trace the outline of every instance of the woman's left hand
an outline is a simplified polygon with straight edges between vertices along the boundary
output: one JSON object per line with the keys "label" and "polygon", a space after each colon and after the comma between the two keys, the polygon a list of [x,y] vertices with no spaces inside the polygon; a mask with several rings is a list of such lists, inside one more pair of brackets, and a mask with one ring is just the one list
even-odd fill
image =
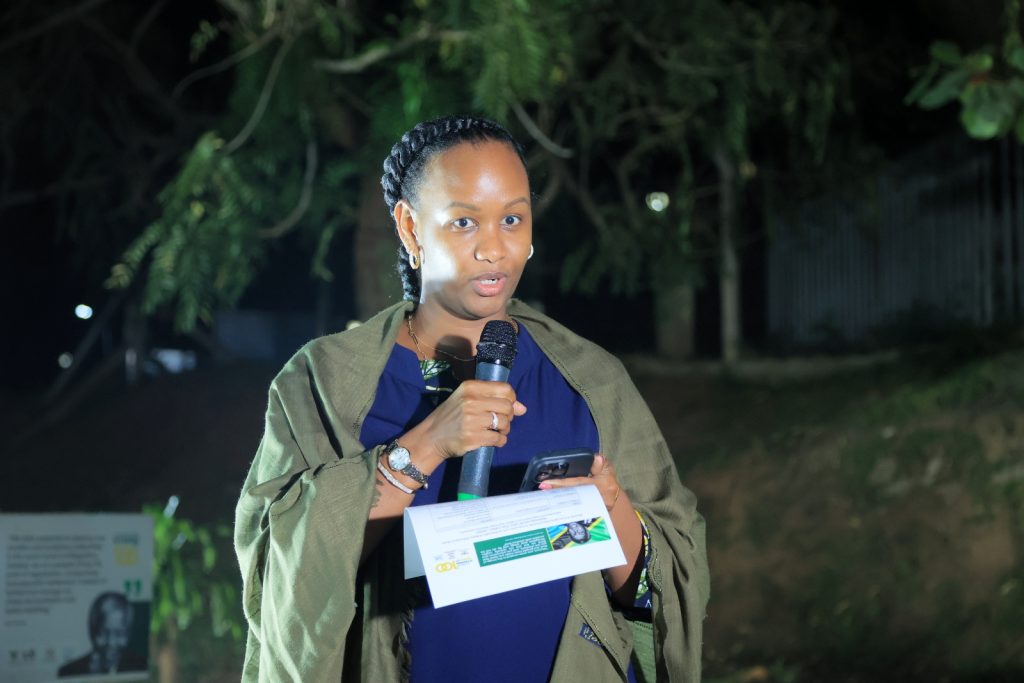
{"label": "woman's left hand", "polygon": [[594,456],[590,476],[559,479],[550,479],[539,484],[538,488],[542,490],[573,487],[590,484],[596,485],[601,495],[606,508],[610,511],[623,493],[617,479],[614,466],[606,457],[599,453]]}
{"label": "woman's left hand", "polygon": [[539,489],[557,489],[592,484],[596,485],[608,510],[627,561],[624,565],[612,567],[604,570],[606,582],[616,602],[622,606],[629,606],[634,603],[641,570],[645,566],[642,560],[643,544],[643,533],[639,517],[635,512],[629,497],[619,484],[614,467],[603,454],[595,454],[589,477],[546,480],[539,485]]}

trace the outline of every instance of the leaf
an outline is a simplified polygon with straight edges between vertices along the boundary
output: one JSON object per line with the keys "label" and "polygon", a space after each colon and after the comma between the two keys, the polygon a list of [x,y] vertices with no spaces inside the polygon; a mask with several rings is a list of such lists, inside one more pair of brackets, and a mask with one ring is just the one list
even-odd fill
{"label": "leaf", "polygon": [[966,69],[956,69],[941,77],[936,84],[923,95],[918,102],[918,106],[927,110],[933,110],[945,105],[959,97],[968,81],[971,75]]}
{"label": "leaf", "polygon": [[984,73],[991,71],[994,65],[994,60],[992,54],[987,51],[980,51],[967,56],[963,63],[964,67],[968,69],[975,74]]}
{"label": "leaf", "polygon": [[925,93],[929,90],[940,71],[939,66],[936,62],[931,62],[914,84],[909,92],[904,99],[904,103],[909,106],[917,103]]}
{"label": "leaf", "polygon": [[948,41],[936,41],[931,46],[929,51],[931,56],[936,62],[950,66],[959,66],[963,60],[962,54],[958,45]]}
{"label": "leaf", "polygon": [[1006,56],[1006,60],[1009,65],[1021,71],[1024,71],[1024,46],[1016,46]]}
{"label": "leaf", "polygon": [[1000,121],[995,117],[991,115],[991,112],[980,108],[973,108],[969,109],[965,108],[961,114],[961,121],[969,135],[975,139],[984,140],[995,138],[1000,133]]}

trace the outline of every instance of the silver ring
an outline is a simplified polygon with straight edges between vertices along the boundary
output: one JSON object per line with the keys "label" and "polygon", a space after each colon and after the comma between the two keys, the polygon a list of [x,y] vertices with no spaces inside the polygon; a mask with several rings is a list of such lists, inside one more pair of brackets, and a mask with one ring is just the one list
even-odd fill
{"label": "silver ring", "polygon": [[498,417],[495,412],[491,411],[492,418],[490,428],[490,430],[494,431],[498,431],[499,422]]}

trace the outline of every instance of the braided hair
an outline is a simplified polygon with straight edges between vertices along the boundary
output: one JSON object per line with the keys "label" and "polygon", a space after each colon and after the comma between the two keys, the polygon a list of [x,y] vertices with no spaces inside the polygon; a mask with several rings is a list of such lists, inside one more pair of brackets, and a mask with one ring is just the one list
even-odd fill
{"label": "braided hair", "polygon": [[[404,134],[394,146],[383,164],[384,172],[381,181],[389,213],[393,215],[396,204],[402,199],[413,200],[417,195],[424,171],[428,163],[435,155],[464,142],[476,143],[494,141],[506,143],[517,153],[525,169],[527,165],[522,147],[503,126],[490,120],[468,116],[449,116],[420,123]],[[420,296],[420,281],[418,272],[410,266],[403,246],[399,246],[397,268],[403,284],[404,299],[418,301]]]}

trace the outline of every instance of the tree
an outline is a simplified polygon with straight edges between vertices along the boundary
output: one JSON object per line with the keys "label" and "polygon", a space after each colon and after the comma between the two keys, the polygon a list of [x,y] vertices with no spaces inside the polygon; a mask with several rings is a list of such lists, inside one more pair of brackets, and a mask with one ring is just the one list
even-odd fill
{"label": "tree", "polygon": [[127,249],[108,282],[122,288],[144,272],[146,311],[173,305],[177,328],[188,331],[199,320],[208,322],[217,308],[234,305],[267,257],[268,243],[294,231],[307,235],[314,276],[332,279],[324,260],[336,235],[344,229],[356,233],[356,270],[364,317],[381,307],[380,293],[388,290],[380,274],[393,272],[394,250],[380,247],[391,242],[389,221],[380,198],[380,151],[417,120],[460,108],[481,110],[499,119],[531,98],[544,98],[555,80],[565,38],[563,2],[544,5],[543,13],[524,2],[493,5],[476,0],[444,3],[402,3],[377,16],[368,8],[309,0],[284,4],[236,0],[225,4],[231,14],[222,27],[207,30],[228,32],[236,49],[232,57],[189,78],[191,82],[216,70],[233,69],[235,74],[227,112],[215,128],[202,134],[178,174],[159,195],[161,213]]}
{"label": "tree", "polygon": [[[738,269],[744,186],[769,155],[818,160],[844,74],[828,45],[831,16],[810,3],[790,2],[774,6],[706,0],[684,4],[648,3],[626,9],[608,0],[539,3],[460,0],[338,4],[321,0],[220,0],[220,15],[201,18],[188,51],[196,67],[172,88],[149,82],[148,97],[159,116],[172,120],[193,93],[223,92],[215,117],[189,113],[166,154],[183,157],[150,174],[146,194],[158,195],[158,205],[125,217],[123,235],[135,235],[107,282],[116,288],[139,282],[147,312],[172,311],[178,329],[187,330],[236,302],[283,240],[305,246],[312,276],[328,281],[337,267],[327,258],[339,234],[354,240],[361,317],[381,307],[381,294],[398,288],[380,280],[393,271],[394,243],[378,190],[380,156],[398,134],[420,119],[455,110],[476,110],[511,123],[533,141],[529,163],[545,182],[536,205],[539,214],[566,192],[591,224],[571,226],[580,236],[561,276],[564,287],[589,291],[605,280],[619,292],[654,290],[661,350],[670,355],[687,355],[692,348],[693,298],[709,252],[719,253],[726,358],[734,358],[739,346]],[[117,26],[112,14],[96,30],[130,47],[139,31]],[[762,130],[780,125],[793,133],[794,144],[766,145],[756,138]],[[138,21],[151,25],[160,3]],[[129,186],[130,171],[115,178]],[[116,169],[116,147],[107,164]]]}
{"label": "tree", "polygon": [[[844,65],[829,43],[835,16],[808,3],[790,2],[771,6],[703,0],[680,5],[649,3],[624,9],[609,3],[594,3],[577,24],[576,75],[556,105],[565,112],[551,124],[551,134],[560,145],[580,151],[570,163],[549,152],[562,180],[596,228],[596,240],[583,241],[565,266],[563,284],[590,290],[605,277],[622,292],[650,287],[655,293],[661,353],[684,357],[692,350],[693,286],[701,278],[701,242],[716,248],[721,295],[723,358],[735,361],[741,344],[738,247],[743,184],[753,177],[764,156],[786,157],[789,167],[821,166],[831,120],[840,102],[846,75]],[[783,145],[752,144],[752,138],[778,125],[791,135]],[[716,226],[713,236],[695,233],[694,226]],[[701,184],[708,174],[715,178],[713,187]]]}

